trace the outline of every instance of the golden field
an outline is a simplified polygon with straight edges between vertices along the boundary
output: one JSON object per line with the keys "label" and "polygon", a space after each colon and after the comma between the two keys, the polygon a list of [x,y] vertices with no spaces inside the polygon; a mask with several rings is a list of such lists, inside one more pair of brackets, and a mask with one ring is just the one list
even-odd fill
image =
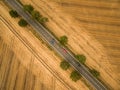
{"label": "golden field", "polygon": [[50,89],[58,90],[62,89],[65,90],[69,90],[69,86],[68,86],[63,82],[55,77],[53,73],[52,75],[51,69],[50,71],[47,65],[46,67],[43,62],[39,61],[41,60],[44,59],[34,55],[34,51],[31,50],[30,51],[28,46],[15,35],[18,35],[9,30],[12,29],[11,26],[8,25],[6,21],[0,20],[1,29],[0,30],[0,45],[1,43],[0,50],[0,90],[52,90]]}
{"label": "golden field", "polygon": [[0,90],[81,90],[79,89],[89,90],[89,88],[80,80],[77,82],[71,82],[73,81],[69,78],[71,71],[74,69],[70,68],[69,70],[65,71],[62,70],[59,65],[60,65],[61,59],[52,51],[40,40],[39,40],[33,35],[31,31],[33,29],[29,26],[23,28],[18,25],[18,22],[19,18],[15,19],[10,17],[9,12],[10,9],[2,2],[0,2],[0,12],[1,12],[0,17]]}
{"label": "golden field", "polygon": [[[115,90],[120,90],[120,69],[119,71],[120,59],[120,16],[119,8],[120,2],[117,0],[111,0],[108,2],[104,0],[65,0],[19,0],[25,4],[30,4],[34,6],[34,8],[38,10],[44,16],[48,17],[49,19],[47,26],[58,38],[63,35],[67,36],[69,40],[68,43],[68,47],[76,54],[84,54],[87,58],[86,65],[90,67],[90,68],[94,68],[101,72],[101,80],[105,82],[109,87]],[[33,28],[28,27],[24,28],[19,27],[17,23],[18,19],[14,19],[9,16],[8,11],[10,10],[5,4],[0,1],[0,15],[3,17],[0,17],[1,21],[0,22],[0,89],[7,90],[17,89],[20,90],[52,90],[80,90],[78,89],[88,90],[88,88],[81,80],[76,83],[72,82],[69,78],[70,73],[72,68],[66,72],[60,69],[59,64],[61,60],[43,44],[37,39],[34,36],[29,30]],[[16,31],[17,31],[27,44],[24,44],[13,32],[12,33],[8,27],[12,27]],[[30,49],[25,46],[30,44]],[[5,21],[9,23],[9,25],[6,25]],[[30,52],[32,48],[34,52]]]}
{"label": "golden field", "polygon": [[[114,65],[118,68],[120,64],[120,16],[119,7],[120,3],[119,0],[112,0],[108,1],[102,0],[103,1],[92,0],[94,1],[88,0],[59,0],[59,2],[64,11],[68,13],[77,19],[83,27],[95,37],[106,49],[107,53],[108,53],[110,58],[109,62]],[[116,72],[120,73],[120,70]]]}
{"label": "golden field", "polygon": [[86,63],[90,68],[94,68],[101,72],[101,80],[105,82],[108,86],[115,89],[119,89],[120,79],[119,80],[120,72],[119,67],[120,47],[119,49],[120,44],[119,31],[120,33],[119,22],[120,24],[119,15],[120,15],[118,11],[119,9],[119,3],[118,1],[110,0],[109,2],[101,0],[101,1],[96,0],[90,1],[92,0],[20,0],[22,3],[27,4],[31,4],[36,9],[44,16],[48,17],[49,18],[49,22],[47,24],[48,28],[59,38],[60,36],[65,35],[67,36],[69,40],[68,43],[68,47],[76,54],[82,54],[86,55],[87,59]]}
{"label": "golden field", "polygon": [[[68,13],[74,17],[75,19],[79,21],[79,24],[83,26],[86,30],[87,31],[102,44],[106,51],[109,59],[109,62],[113,68],[113,72],[115,72],[116,76],[120,77],[120,69],[119,71],[120,65],[120,16],[119,7],[120,3],[119,0],[108,0],[110,1],[102,0],[100,1],[96,0],[90,1],[92,0],[61,0],[57,1],[57,0],[52,0],[55,1],[61,5],[63,11]],[[115,80],[118,84],[118,85],[120,84],[120,80],[119,78]]]}

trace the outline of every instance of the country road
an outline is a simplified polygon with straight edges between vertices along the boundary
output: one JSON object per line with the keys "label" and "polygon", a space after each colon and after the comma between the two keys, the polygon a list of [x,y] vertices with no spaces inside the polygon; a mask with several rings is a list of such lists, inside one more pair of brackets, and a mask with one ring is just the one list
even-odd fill
{"label": "country road", "polygon": [[[69,62],[72,67],[73,65],[73,68],[79,72],[85,79],[89,81],[91,85],[93,85],[96,90],[107,90],[107,88],[100,82],[95,78],[93,76],[86,67],[78,62],[77,61],[73,55],[64,47],[60,45],[56,38],[50,33],[49,33],[47,29],[46,29],[39,23],[35,20],[32,19],[32,18],[28,13],[24,12],[24,11],[21,5],[15,0],[5,0],[5,2],[9,4],[12,8],[18,12],[20,16],[21,15],[36,31],[36,32],[40,34],[40,35],[43,39],[44,40],[58,53],[67,61]],[[63,51],[65,50],[66,52]]]}

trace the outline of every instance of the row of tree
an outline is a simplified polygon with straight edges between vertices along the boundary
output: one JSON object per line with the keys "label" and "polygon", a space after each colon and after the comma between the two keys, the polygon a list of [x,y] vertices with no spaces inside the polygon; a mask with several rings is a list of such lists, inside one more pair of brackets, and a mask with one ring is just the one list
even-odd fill
{"label": "row of tree", "polygon": [[[81,78],[81,76],[78,72],[74,70],[74,71],[71,72],[70,78],[74,81],[76,82],[77,81]],[[70,68],[70,64],[66,61],[65,60],[60,63],[60,67],[64,70],[66,70]]]}
{"label": "row of tree", "polygon": [[[74,82],[78,81],[81,77],[81,76],[78,72],[74,70],[73,72],[72,70],[70,77]],[[59,41],[61,44],[61,45],[65,46],[68,42],[68,37],[64,35],[60,37]],[[70,64],[66,61],[65,60],[60,63],[60,67],[64,70],[66,70],[70,68]],[[86,57],[83,55],[76,55],[75,57],[77,58],[79,62],[84,63],[85,63]]]}
{"label": "row of tree", "polygon": [[29,12],[33,18],[34,19],[43,24],[46,22],[48,22],[48,18],[44,17],[36,10],[34,10],[33,6],[29,4],[28,5],[24,5],[23,7],[24,11]]}
{"label": "row of tree", "polygon": [[[78,72],[74,70],[74,71],[71,72],[70,78],[74,81],[75,81],[75,82],[81,78],[81,76]],[[75,58],[82,64],[85,64],[86,60],[86,56],[85,56],[82,54],[77,54],[76,56],[75,54]],[[60,67],[64,70],[66,70],[70,68],[70,64],[68,62],[64,60],[64,62],[63,60],[60,64]],[[63,46],[67,46],[66,45],[68,42],[68,37],[64,35],[60,37],[59,41]],[[90,69],[90,71],[93,75],[94,76],[97,78],[101,75],[100,74],[97,70],[93,69]]]}
{"label": "row of tree", "polygon": [[[33,6],[29,4],[27,5],[23,5],[24,12],[25,11],[29,13],[30,13],[33,18],[34,19],[41,23],[41,24],[45,24],[43,23],[48,22],[48,18],[44,17],[36,10],[34,10]],[[11,17],[15,18],[19,17],[19,14],[14,10],[10,10],[9,13]],[[18,22],[18,24],[22,27],[24,27],[28,25],[28,24],[24,19],[20,19]]]}
{"label": "row of tree", "polygon": [[[9,13],[11,17],[15,18],[19,17],[19,14],[14,10],[10,10]],[[18,24],[22,27],[24,27],[28,25],[28,24],[24,19],[20,19],[18,22]]]}

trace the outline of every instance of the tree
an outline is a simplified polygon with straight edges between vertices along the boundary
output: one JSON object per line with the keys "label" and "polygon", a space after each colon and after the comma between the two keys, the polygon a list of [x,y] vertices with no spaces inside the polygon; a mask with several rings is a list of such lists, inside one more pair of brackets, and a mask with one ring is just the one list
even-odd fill
{"label": "tree", "polygon": [[64,70],[67,70],[70,66],[70,65],[67,61],[63,61],[60,63],[60,67]]}
{"label": "tree", "polygon": [[59,42],[63,45],[67,44],[68,40],[67,36],[63,35],[65,36],[61,36],[59,41],[61,41]]}
{"label": "tree", "polygon": [[91,70],[90,71],[94,77],[95,76],[97,79],[100,75],[100,72],[96,71],[98,70],[93,69]]}
{"label": "tree", "polygon": [[78,55],[80,54],[76,55],[75,54],[75,58],[81,63],[84,64],[86,60],[86,57],[83,55]]}
{"label": "tree", "polygon": [[24,5],[23,8],[24,10],[29,12],[30,13],[34,10],[33,6],[29,4],[30,5]]}
{"label": "tree", "polygon": [[41,23],[43,23],[48,22],[48,18],[44,17],[40,17],[38,21]]}
{"label": "tree", "polygon": [[32,11],[31,14],[34,19],[39,20],[39,19],[41,16],[39,12],[37,11]]}
{"label": "tree", "polygon": [[77,71],[73,71],[70,76],[70,77],[74,82],[78,81],[81,77],[81,76]]}
{"label": "tree", "polygon": [[17,12],[14,10],[10,10],[12,11],[9,11],[10,16],[15,18],[19,16]]}
{"label": "tree", "polygon": [[24,27],[28,25],[28,23],[23,19],[19,19],[21,20],[17,23],[22,27]]}

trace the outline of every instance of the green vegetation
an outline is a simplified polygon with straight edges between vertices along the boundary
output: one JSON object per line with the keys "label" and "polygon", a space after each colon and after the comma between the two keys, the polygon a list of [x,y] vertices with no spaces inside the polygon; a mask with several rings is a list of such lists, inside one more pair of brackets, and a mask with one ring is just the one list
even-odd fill
{"label": "green vegetation", "polygon": [[60,63],[60,67],[64,70],[67,70],[70,66],[70,65],[67,61],[63,61]]}
{"label": "green vegetation", "polygon": [[43,23],[48,22],[48,18],[42,16],[39,12],[40,11],[34,10],[34,9],[32,5],[28,4],[29,5],[23,5],[23,9],[31,14],[34,19],[35,19],[42,24],[45,24]]}
{"label": "green vegetation", "polygon": [[80,54],[76,55],[75,54],[75,58],[81,63],[84,64],[86,60],[86,57],[83,55],[78,55]]}
{"label": "green vegetation", "polygon": [[75,82],[79,80],[82,76],[76,71],[73,71],[70,76],[71,79]]}
{"label": "green vegetation", "polygon": [[67,36],[63,35],[65,36],[61,36],[59,40],[62,45],[66,45],[68,41],[68,40]]}
{"label": "green vegetation", "polygon": [[43,24],[43,23],[48,22],[48,18],[44,17],[41,17],[41,19],[40,17],[38,21]]}
{"label": "green vegetation", "polygon": [[100,75],[100,72],[96,71],[98,70],[93,69],[91,70],[90,71],[94,77],[95,76],[97,79]]}
{"label": "green vegetation", "polygon": [[17,23],[22,27],[24,27],[28,25],[28,23],[23,19],[19,19],[21,20]]}
{"label": "green vegetation", "polygon": [[29,4],[27,5],[23,5],[23,8],[24,10],[29,12],[30,13],[34,10],[33,6]]}
{"label": "green vegetation", "polygon": [[12,11],[9,11],[10,16],[14,18],[18,17],[19,16],[17,12],[14,10],[10,10]]}
{"label": "green vegetation", "polygon": [[39,20],[40,16],[41,16],[39,12],[35,10],[31,12],[31,14],[34,19]]}

